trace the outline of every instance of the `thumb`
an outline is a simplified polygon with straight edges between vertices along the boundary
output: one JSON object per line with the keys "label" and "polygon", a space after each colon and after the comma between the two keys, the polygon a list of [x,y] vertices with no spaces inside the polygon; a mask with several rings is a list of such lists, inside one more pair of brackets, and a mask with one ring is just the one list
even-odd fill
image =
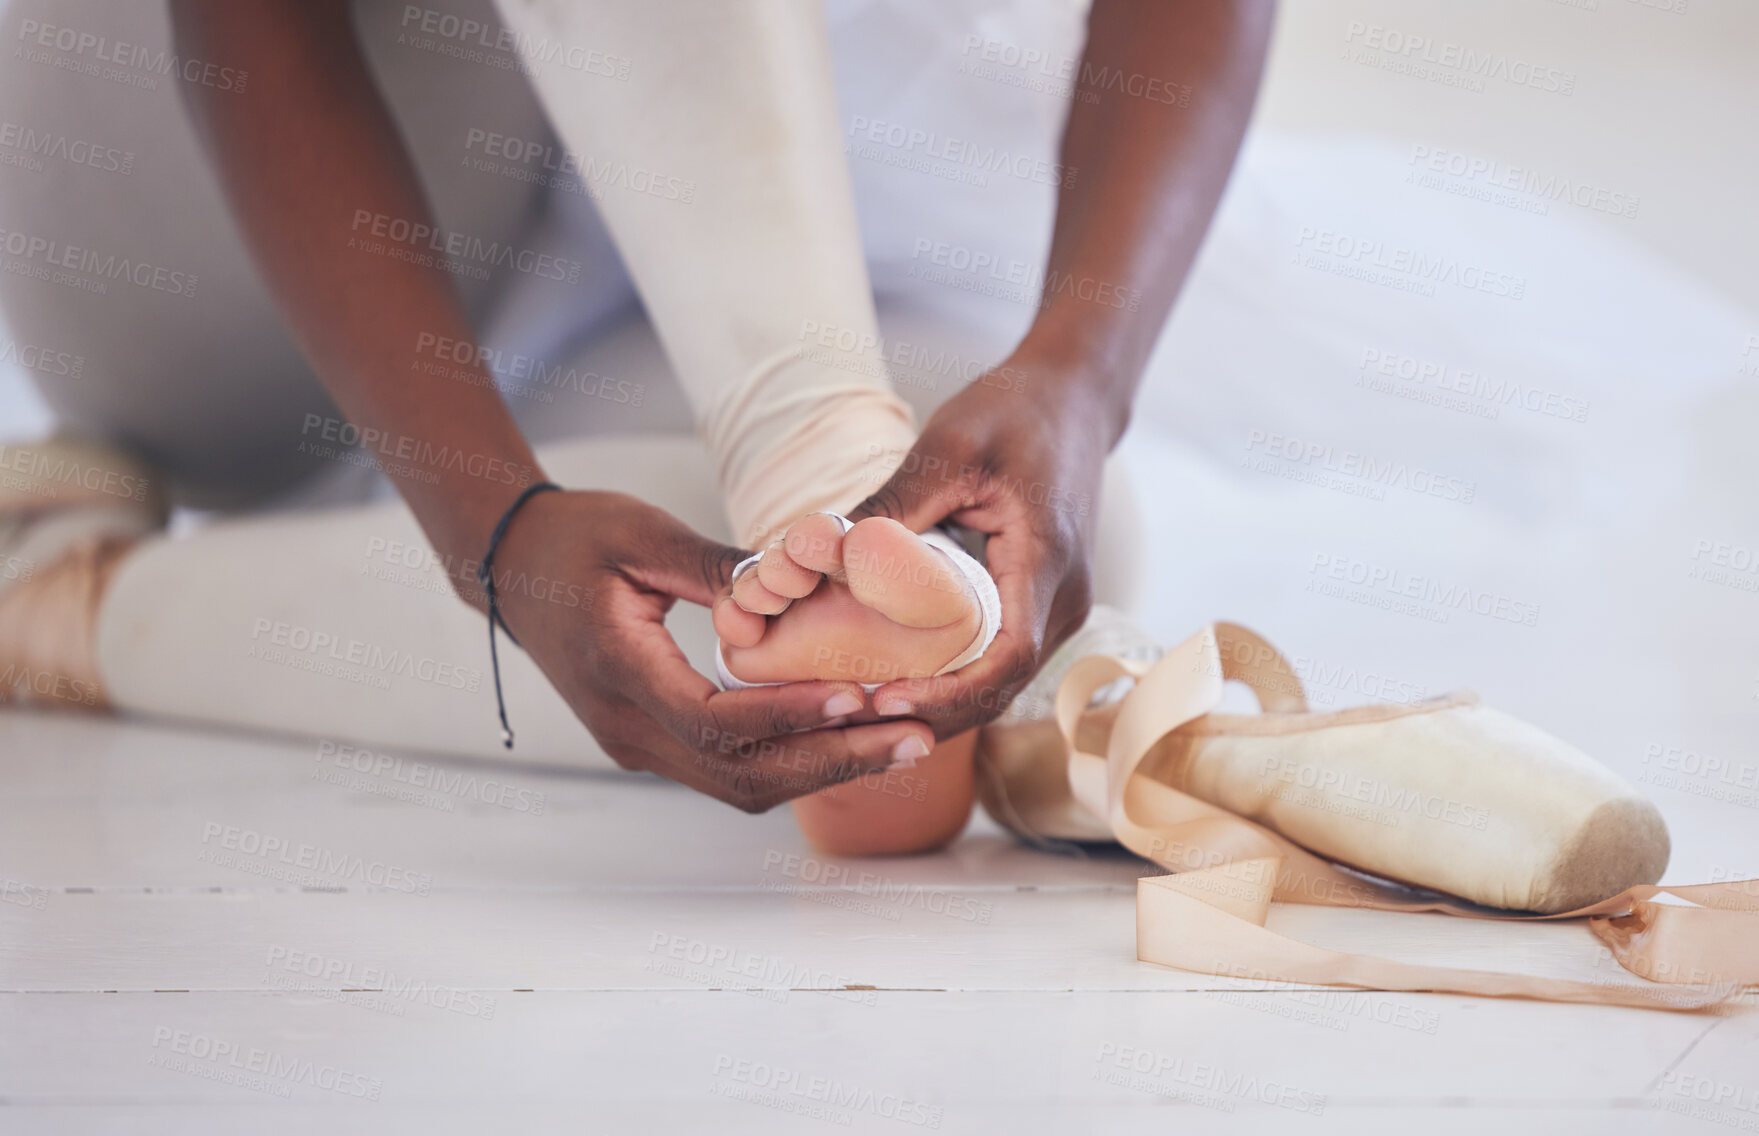
{"label": "thumb", "polygon": [[670,522],[661,538],[648,545],[654,552],[637,563],[626,563],[625,571],[644,587],[706,607],[711,606],[716,596],[731,587],[734,567],[749,555],[746,551],[705,538],[674,518],[666,517]]}

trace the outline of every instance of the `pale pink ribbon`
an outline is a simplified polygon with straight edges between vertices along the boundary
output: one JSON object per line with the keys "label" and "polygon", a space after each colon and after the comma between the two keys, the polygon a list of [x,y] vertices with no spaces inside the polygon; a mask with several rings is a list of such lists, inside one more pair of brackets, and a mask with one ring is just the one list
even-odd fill
{"label": "pale pink ribbon", "polygon": [[[1069,788],[1085,806],[1106,819],[1120,844],[1175,874],[1143,877],[1137,883],[1137,955],[1143,961],[1195,972],[1301,984],[1337,985],[1389,991],[1432,991],[1685,1010],[1717,1005],[1759,985],[1759,880],[1633,888],[1591,906],[1555,915],[1510,913],[1366,879],[1233,812],[1211,805],[1140,773],[1138,767],[1160,739],[1218,706],[1226,679],[1239,679],[1252,687],[1266,711],[1304,711],[1305,698],[1285,685],[1293,671],[1263,638],[1238,625],[1216,622],[1149,666],[1098,655],[1077,661],[1059,685],[1055,709],[1068,754]],[[1264,925],[1272,901],[1510,920],[1582,919],[1632,979],[1603,983],[1424,965],[1327,950],[1274,933]],[[1137,680],[1118,708],[1104,755],[1082,752],[1075,744],[1077,724],[1099,689],[1129,675]],[[1235,665],[1239,657],[1274,661],[1280,673],[1277,685],[1262,682],[1264,668]],[[1664,892],[1698,906],[1652,902]]]}

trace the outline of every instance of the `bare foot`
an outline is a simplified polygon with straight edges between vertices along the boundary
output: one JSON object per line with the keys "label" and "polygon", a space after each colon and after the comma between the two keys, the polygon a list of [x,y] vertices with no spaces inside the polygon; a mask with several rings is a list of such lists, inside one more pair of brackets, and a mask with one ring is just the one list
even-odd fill
{"label": "bare foot", "polygon": [[934,675],[971,645],[982,630],[982,609],[969,584],[945,554],[890,518],[866,518],[844,532],[835,517],[820,513],[803,517],[735,585],[732,596],[715,605],[714,622],[728,671],[745,682],[782,682],[809,679],[834,679],[871,683]]}

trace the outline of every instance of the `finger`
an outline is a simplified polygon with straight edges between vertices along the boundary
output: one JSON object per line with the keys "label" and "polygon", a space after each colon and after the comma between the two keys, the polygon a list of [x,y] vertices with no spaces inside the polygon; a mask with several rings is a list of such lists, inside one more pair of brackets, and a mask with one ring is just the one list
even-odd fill
{"label": "finger", "polygon": [[833,719],[816,731],[763,740],[727,736],[693,751],[664,729],[658,721],[615,696],[606,707],[605,729],[594,729],[606,751],[624,768],[648,770],[748,812],[762,812],[784,801],[875,772],[912,766],[932,748],[932,732],[921,722],[893,722],[841,730],[842,718]]}
{"label": "finger", "polygon": [[617,565],[627,577],[645,588],[707,607],[711,606],[716,596],[730,587],[734,568],[749,555],[745,551],[706,539],[672,516],[658,510],[652,510],[652,528],[634,546],[641,550],[639,554],[622,558]]}
{"label": "finger", "polygon": [[771,591],[762,581],[756,573],[748,570],[735,581],[732,590],[732,598],[737,605],[746,611],[765,616],[779,615],[791,602],[789,598]]}
{"label": "finger", "polygon": [[865,775],[912,767],[932,749],[933,733],[923,722],[902,721],[838,729],[831,729],[749,742],[742,746],[706,752],[690,763],[693,771],[707,771],[722,791],[714,794],[753,813]]}
{"label": "finger", "polygon": [[761,641],[768,625],[768,620],[762,614],[746,611],[728,594],[717,598],[712,609],[712,622],[717,635],[723,643],[736,647],[753,647]]}
{"label": "finger", "polygon": [[637,616],[634,622],[613,626],[605,655],[614,664],[605,668],[603,677],[613,690],[660,722],[678,740],[694,750],[730,738],[758,739],[819,728],[825,721],[851,713],[867,704],[859,684],[818,680],[724,692],[692,667],[660,620]]}
{"label": "finger", "polygon": [[875,711],[883,717],[905,716],[930,723],[937,737],[943,739],[989,722],[1001,713],[1027,684],[1036,670],[1036,658],[1029,645],[1000,633],[982,658],[952,674],[891,682],[872,692]]}

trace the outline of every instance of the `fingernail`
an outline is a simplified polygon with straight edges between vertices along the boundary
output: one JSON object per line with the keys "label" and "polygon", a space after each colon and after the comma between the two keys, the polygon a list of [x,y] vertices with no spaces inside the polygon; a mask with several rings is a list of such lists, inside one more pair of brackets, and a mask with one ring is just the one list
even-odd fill
{"label": "fingernail", "polygon": [[893,768],[913,768],[916,761],[929,753],[929,747],[917,736],[913,734],[898,742],[892,749]]}
{"label": "fingernail", "polygon": [[851,692],[846,691],[837,693],[827,700],[822,708],[825,718],[834,718],[850,714],[862,708],[863,698]]}
{"label": "fingernail", "polygon": [[913,704],[906,700],[895,697],[891,697],[876,702],[876,711],[883,716],[909,715],[913,710]]}

